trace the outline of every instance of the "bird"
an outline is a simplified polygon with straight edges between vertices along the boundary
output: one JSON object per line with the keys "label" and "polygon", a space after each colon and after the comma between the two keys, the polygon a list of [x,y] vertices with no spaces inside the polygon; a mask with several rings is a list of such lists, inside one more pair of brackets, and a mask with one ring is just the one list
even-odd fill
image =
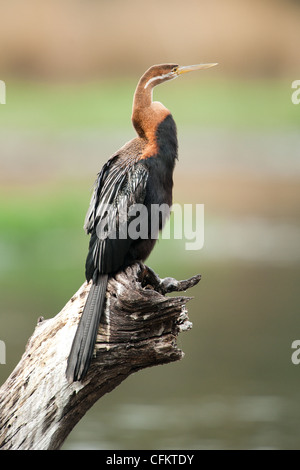
{"label": "bird", "polygon": [[[168,211],[161,211],[158,218],[151,215],[151,207],[172,207],[173,173],[178,154],[177,128],[171,113],[162,103],[153,100],[153,90],[155,86],[177,78],[188,72],[209,68],[217,64],[211,63],[183,66],[171,63],[152,65],[141,77],[134,93],[131,120],[137,136],[128,142],[109,158],[97,176],[84,224],[85,231],[90,236],[88,252],[85,265],[85,275],[87,283],[92,282],[72,344],[67,363],[66,376],[69,383],[83,381],[87,373],[92,359],[101,317],[105,307],[106,290],[109,277],[114,274],[137,262],[143,262],[148,258],[169,215]],[[135,206],[145,208],[144,215],[135,226],[136,230],[129,233],[129,224],[137,221],[138,214],[134,210]],[[144,234],[139,232],[143,223]]]}

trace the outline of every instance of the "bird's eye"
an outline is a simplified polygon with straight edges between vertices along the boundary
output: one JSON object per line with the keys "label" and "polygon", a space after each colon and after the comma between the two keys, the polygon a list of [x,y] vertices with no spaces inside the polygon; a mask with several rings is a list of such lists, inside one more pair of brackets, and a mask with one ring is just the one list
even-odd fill
{"label": "bird's eye", "polygon": [[173,66],[172,72],[175,73],[177,72],[178,68],[178,66],[174,67]]}

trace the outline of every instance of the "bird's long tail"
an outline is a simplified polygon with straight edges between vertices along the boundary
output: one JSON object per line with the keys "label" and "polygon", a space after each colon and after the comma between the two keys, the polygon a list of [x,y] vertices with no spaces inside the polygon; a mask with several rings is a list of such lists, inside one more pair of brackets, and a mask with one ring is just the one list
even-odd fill
{"label": "bird's long tail", "polygon": [[82,380],[86,374],[93,354],[101,316],[104,309],[105,298],[107,285],[108,275],[104,274],[99,274],[96,280],[92,283],[75,335],[67,363],[66,375],[69,382],[78,381]]}

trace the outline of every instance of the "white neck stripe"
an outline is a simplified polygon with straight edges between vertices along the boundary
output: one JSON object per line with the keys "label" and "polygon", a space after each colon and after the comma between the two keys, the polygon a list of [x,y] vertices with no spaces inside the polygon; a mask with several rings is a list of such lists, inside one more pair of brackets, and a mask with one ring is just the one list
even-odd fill
{"label": "white neck stripe", "polygon": [[170,74],[165,74],[163,75],[162,75],[150,78],[145,85],[144,88],[145,90],[148,86],[148,85],[154,81],[161,79],[163,79],[169,75]]}

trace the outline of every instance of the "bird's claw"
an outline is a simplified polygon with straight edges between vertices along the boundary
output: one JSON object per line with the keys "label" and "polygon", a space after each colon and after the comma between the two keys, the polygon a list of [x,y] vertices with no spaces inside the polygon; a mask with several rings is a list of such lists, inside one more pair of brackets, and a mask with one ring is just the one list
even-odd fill
{"label": "bird's claw", "polygon": [[158,275],[150,268],[140,263],[141,273],[141,283],[144,288],[151,288],[164,295],[168,293],[175,292],[184,291],[193,286],[197,284],[201,279],[201,275],[197,275],[190,278],[186,280],[179,281],[173,278],[169,277],[163,278],[165,279],[160,279]]}

